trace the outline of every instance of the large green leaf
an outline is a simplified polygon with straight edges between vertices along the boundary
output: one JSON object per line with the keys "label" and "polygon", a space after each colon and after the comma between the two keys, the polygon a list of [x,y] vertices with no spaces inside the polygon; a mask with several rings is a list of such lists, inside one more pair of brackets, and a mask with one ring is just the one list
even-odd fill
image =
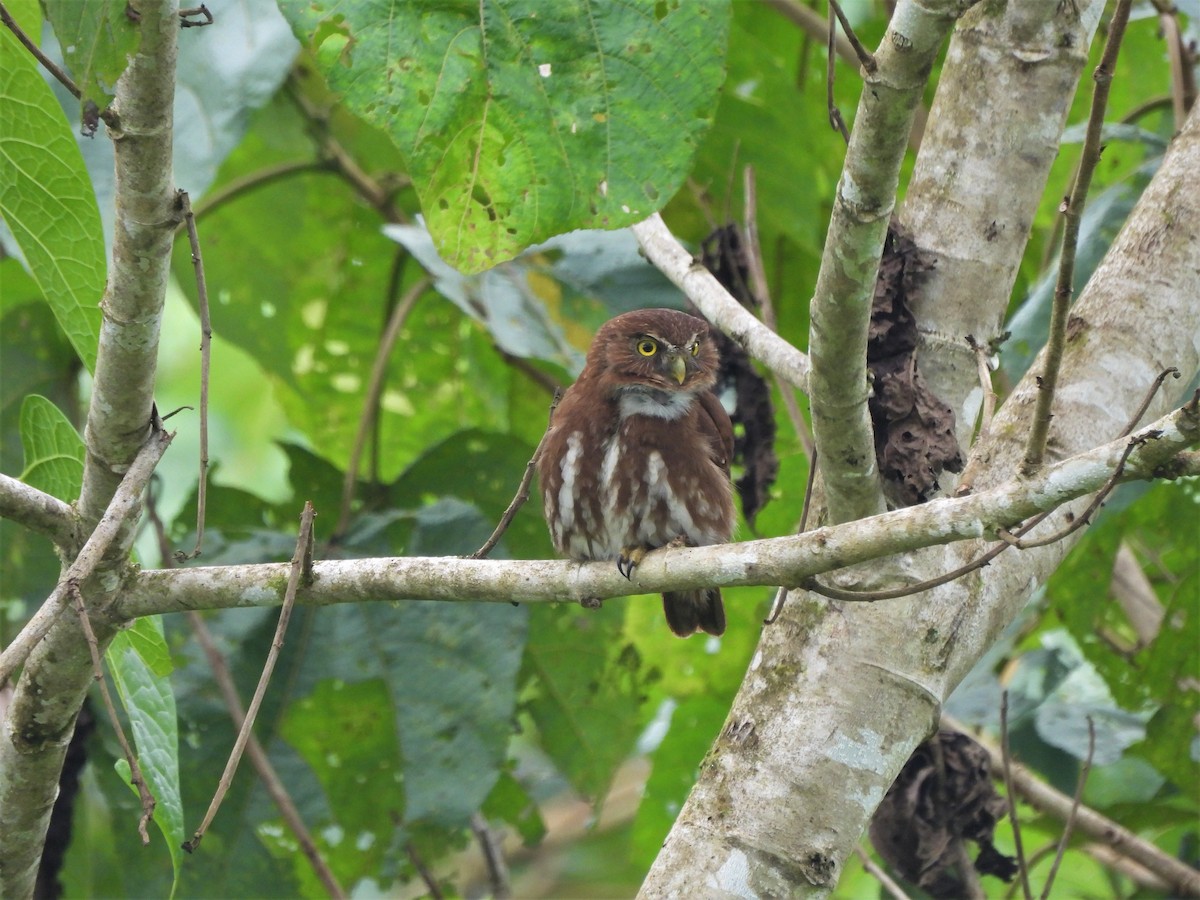
{"label": "large green leaf", "polygon": [[[151,658],[160,668],[166,655],[161,622],[159,618],[147,618],[139,621],[133,632],[120,632],[105,653],[108,667],[131,724],[139,765],[156,802],[153,819],[166,841],[177,884],[182,860],[181,845],[184,838],[183,810],[180,792],[179,739],[175,699],[169,677],[156,671],[146,660]],[[130,774],[127,763],[120,759],[117,767],[128,784]]]}
{"label": "large green leaf", "polygon": [[89,370],[94,368],[101,317],[99,306],[106,278],[105,252],[98,209],[80,152],[55,98],[32,58],[6,28],[0,28],[0,102],[5,112],[0,117],[0,211],[37,282],[67,336]]}
{"label": "large green leaf", "polygon": [[114,93],[117,80],[127,66],[131,55],[136,52],[141,37],[133,7],[124,0],[93,0],[83,3],[78,0],[44,0],[45,11],[63,50],[66,64],[82,93],[81,101],[86,120],[89,106],[94,106],[94,115],[107,106]]}
{"label": "large green leaf", "polygon": [[556,233],[584,227],[618,227],[638,221],[662,206],[681,185],[699,140],[707,129],[723,74],[722,59],[729,17],[727,0],[558,0],[552,4],[539,0],[355,0],[332,2],[283,5],[296,30],[311,39],[329,83],[355,113],[386,128],[404,153],[439,252],[452,265],[468,273],[485,269]]}
{"label": "large green leaf", "polygon": [[595,802],[602,802],[618,765],[633,752],[639,728],[639,711],[651,677],[633,644],[622,644],[620,637],[627,602],[614,599],[595,611],[567,607],[555,608],[539,605],[532,611],[530,636],[521,671],[532,695],[524,707],[538,728],[542,747],[578,791]]}
{"label": "large green leaf", "polygon": [[77,498],[81,488],[85,449],[82,441],[72,425],[53,403],[38,395],[29,395],[23,402],[21,412],[21,436],[25,454],[25,466],[21,478],[25,482],[70,503]]}

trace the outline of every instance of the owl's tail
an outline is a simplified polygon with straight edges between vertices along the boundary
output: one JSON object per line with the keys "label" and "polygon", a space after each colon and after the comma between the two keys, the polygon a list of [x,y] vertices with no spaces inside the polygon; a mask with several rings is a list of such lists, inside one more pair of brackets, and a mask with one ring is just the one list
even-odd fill
{"label": "owl's tail", "polygon": [[692,591],[667,592],[662,595],[664,611],[668,625],[678,637],[687,637],[699,630],[714,635],[722,635],[726,626],[725,615],[720,590],[715,587]]}

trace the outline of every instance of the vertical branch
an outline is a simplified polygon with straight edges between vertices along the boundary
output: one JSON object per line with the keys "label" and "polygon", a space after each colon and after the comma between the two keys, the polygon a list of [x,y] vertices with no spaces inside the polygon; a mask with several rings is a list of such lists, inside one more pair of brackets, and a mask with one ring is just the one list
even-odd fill
{"label": "vertical branch", "polygon": [[1028,875],[1028,862],[1023,849],[1017,809],[1016,793],[1013,780],[1011,757],[1009,746],[1008,707],[1008,691],[1003,691],[1001,698],[1000,719],[1002,764],[1015,850],[1017,856],[1021,887],[1025,900],[1033,900]]}
{"label": "vertical branch", "polygon": [[875,58],[876,72],[867,72],[826,238],[816,289],[810,308],[810,350],[813,368],[810,384],[811,409],[816,447],[821,457],[831,522],[843,522],[883,512],[886,507],[875,452],[873,429],[867,407],[869,391],[866,350],[871,304],[887,227],[894,208],[900,170],[913,120],[934,62],[955,21],[971,3],[901,1]]}
{"label": "vertical branch", "polygon": [[1102,151],[1101,132],[1116,60],[1129,17],[1131,0],[1118,0],[1100,62],[1093,75],[1095,86],[1080,163],[1070,194],[1060,209],[1064,220],[1063,241],[1042,373],[1039,380],[1039,390],[1021,470],[1027,475],[1038,469],[1043,461],[1052,414],[1051,410],[1060,370],[1073,291],[1074,271],[1080,225],[1091,181]]}

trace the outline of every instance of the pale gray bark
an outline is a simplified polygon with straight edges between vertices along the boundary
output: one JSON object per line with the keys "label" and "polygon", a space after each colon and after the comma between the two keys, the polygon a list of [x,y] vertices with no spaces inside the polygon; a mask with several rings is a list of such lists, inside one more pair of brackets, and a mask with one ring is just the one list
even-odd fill
{"label": "pale gray bark", "polygon": [[[874,810],[910,753],[935,728],[943,701],[1074,545],[1076,537],[1038,549],[1004,554],[984,570],[920,595],[882,603],[832,605],[815,596],[793,595],[776,625],[767,628],[724,728],[642,889],[645,897],[743,896],[821,896],[831,890]],[[1200,366],[1200,181],[1200,113],[1194,111],[1113,247],[1072,311],[1079,324],[1066,350],[1051,442],[1053,454],[1074,453],[1119,434],[1160,369],[1173,364],[1189,378]],[[978,451],[987,459],[979,487],[1015,478],[1037,385],[1031,373],[1001,410],[987,445]],[[919,579],[948,571],[977,556],[981,547],[965,542],[895,558],[892,572]],[[1034,534],[1050,533],[1081,512],[1082,500],[1052,515]],[[1148,414],[1160,414],[1180,393],[1178,383],[1165,387]]]}
{"label": "pale gray bark", "polygon": [[[79,510],[83,535],[94,529],[149,433],[159,332],[176,214],[171,178],[172,104],[179,23],[175,1],[139,3],[141,47],[118,83],[114,105],[121,127],[109,129],[115,145],[118,206],[113,254],[103,304],[103,319],[85,436],[87,451]],[[76,615],[66,612],[58,618],[26,661],[0,731],[0,897],[22,898],[31,895],[64,757],[81,704],[93,678],[91,656]],[[91,609],[118,589],[128,558],[136,516],[132,516],[110,547],[105,560],[83,589]],[[99,623],[95,629],[102,650],[112,638],[113,628]]]}
{"label": "pale gray bark", "polygon": [[[920,548],[987,536],[1102,487],[1116,468],[1128,441],[1121,438],[1063,461],[1030,478],[1003,482],[991,490],[960,498],[948,498],[854,522],[822,528],[799,535],[701,548],[675,548],[650,553],[627,580],[610,562],[479,560],[466,558],[414,557],[318,561],[313,565],[314,583],[299,590],[296,602],[313,605],[404,599],[509,602],[557,602],[566,599],[605,598],[716,586],[797,584],[810,576]],[[110,613],[114,621],[188,610],[273,606],[282,601],[289,563],[145,570],[129,578]],[[1174,459],[1180,450],[1200,442],[1200,410],[1183,408],[1146,426],[1141,433],[1158,435],[1131,453],[1124,469],[1129,477],[1148,477]]]}
{"label": "pale gray bark", "polygon": [[842,174],[839,180],[810,314],[809,352],[811,357],[810,396],[813,430],[830,522],[844,522],[879,513],[886,508],[876,456],[873,429],[867,406],[869,387],[866,362],[867,337],[877,271],[895,201],[899,175],[915,113],[935,61],[958,16],[973,4],[970,0],[946,0],[936,3],[900,0],[875,58],[877,70],[864,73],[864,82]]}

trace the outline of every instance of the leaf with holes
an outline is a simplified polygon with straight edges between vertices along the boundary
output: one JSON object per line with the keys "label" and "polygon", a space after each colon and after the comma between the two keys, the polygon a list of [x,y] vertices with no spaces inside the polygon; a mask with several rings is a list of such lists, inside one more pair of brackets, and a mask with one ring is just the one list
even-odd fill
{"label": "leaf with holes", "polygon": [[697,146],[710,125],[721,81],[729,15],[727,0],[627,0],[623,2],[518,0],[419,0],[318,0],[282,6],[293,27],[311,42],[328,82],[358,115],[386,129],[405,156],[438,251],[452,266],[469,273],[481,271],[556,233],[587,227],[617,228],[636,222],[662,207],[683,182]]}

